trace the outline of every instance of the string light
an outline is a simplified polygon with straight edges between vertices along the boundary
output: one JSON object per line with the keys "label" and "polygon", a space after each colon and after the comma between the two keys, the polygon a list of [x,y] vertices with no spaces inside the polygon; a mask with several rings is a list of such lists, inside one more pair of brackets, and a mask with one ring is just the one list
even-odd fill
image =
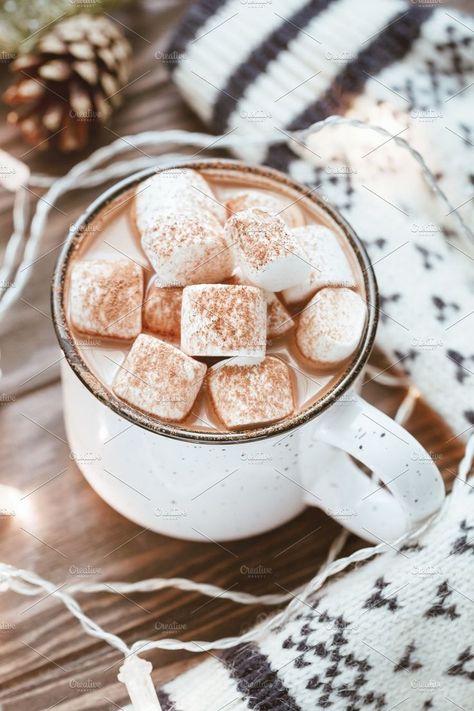
{"label": "string light", "polygon": [[[86,633],[111,645],[123,654],[124,660],[117,677],[125,686],[136,711],[161,711],[161,707],[151,679],[151,664],[137,655],[153,649],[184,650],[196,653],[220,649],[228,649],[239,644],[257,640],[270,628],[284,623],[308,597],[321,588],[328,579],[342,572],[355,563],[364,561],[397,547],[410,540],[416,540],[446,515],[452,503],[460,493],[470,471],[474,456],[474,435],[470,436],[451,494],[445,501],[441,509],[427,520],[415,531],[409,531],[392,543],[381,543],[375,546],[359,549],[347,557],[337,558],[345,542],[346,531],[342,531],[331,547],[326,561],[315,576],[302,589],[288,594],[291,599],[287,607],[238,637],[229,637],[211,642],[203,641],[182,641],[175,639],[138,640],[129,647],[121,638],[105,630],[87,616],[70,593],[71,588],[60,587],[30,571],[17,569],[13,566],[0,562],[0,592],[13,591],[25,595],[34,596],[47,593],[62,602],[73,616],[79,621]],[[243,604],[275,604],[275,600],[267,600],[265,596],[257,596],[224,589],[185,579],[162,579],[158,578],[137,583],[122,583],[120,592],[148,592],[168,587],[199,592],[213,598],[230,598]],[[102,586],[109,592],[116,593],[119,584],[86,583],[75,587],[75,592],[94,593]]]}
{"label": "string light", "polygon": [[28,505],[23,496],[23,494],[18,488],[8,485],[0,485],[0,518],[5,519],[10,518],[14,519],[23,513],[25,509]]}
{"label": "string light", "polygon": [[[128,174],[139,168],[173,161],[170,155],[119,161],[104,168],[100,166],[128,149],[146,145],[160,146],[169,143],[199,147],[203,150],[219,142],[221,148],[237,148],[248,143],[270,144],[281,141],[281,134],[276,132],[258,136],[211,136],[206,134],[172,130],[146,133],[121,138],[96,151],[59,179],[30,174],[26,166],[5,153],[0,153],[0,173],[4,179],[4,186],[16,193],[14,208],[14,231],[7,245],[3,262],[0,266],[0,285],[4,285],[0,300],[0,312],[4,312],[18,299],[31,271],[27,269],[37,256],[50,210],[63,193],[85,186],[91,187]],[[87,616],[69,593],[33,573],[0,562],[0,590],[11,590],[24,595],[39,595],[44,591],[61,601],[89,634],[108,643],[125,655],[118,679],[124,683],[137,710],[146,711],[161,709],[151,678],[151,664],[137,656],[139,651],[155,649],[185,649],[192,652],[229,648],[258,637],[270,626],[283,621],[293,612],[301,600],[291,593],[292,600],[287,607],[262,625],[236,638],[231,637],[211,642],[183,642],[179,640],[139,640],[130,647],[120,638],[103,629]],[[289,138],[307,144],[314,134],[329,126],[343,124],[375,132],[391,140],[409,152],[418,164],[427,183],[454,215],[468,239],[473,240],[474,236],[458,211],[454,209],[421,155],[402,138],[393,135],[384,128],[344,117],[331,116],[302,131],[289,134]],[[342,547],[345,535],[344,531],[332,547],[326,564],[304,588],[301,594],[303,600],[322,586],[328,578],[342,571],[354,562],[366,560],[388,549],[388,543],[361,549],[347,557],[335,560]],[[126,588],[142,585],[146,591],[172,587],[184,590],[194,589],[212,597],[232,597],[243,604],[263,602],[262,598],[224,590],[187,580],[179,581],[157,579],[122,585]],[[0,485],[0,515],[13,518],[23,516],[28,504],[26,495],[12,486]],[[453,490],[456,495],[470,470],[474,453],[474,434],[469,440]],[[25,186],[47,188],[47,192],[37,204],[31,224],[28,228],[29,189]],[[440,511],[423,524],[418,531],[405,534],[397,543],[420,535],[446,512],[451,496]],[[398,416],[403,421],[411,413],[418,395],[414,389],[409,389]],[[95,584],[83,584],[80,592],[95,592]],[[276,604],[273,599],[266,604]]]}

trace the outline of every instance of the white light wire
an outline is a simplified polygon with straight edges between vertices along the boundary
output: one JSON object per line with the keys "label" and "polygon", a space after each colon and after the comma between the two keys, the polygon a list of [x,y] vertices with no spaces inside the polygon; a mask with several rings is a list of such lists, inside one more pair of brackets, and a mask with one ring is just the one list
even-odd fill
{"label": "white light wire", "polygon": [[[46,193],[39,199],[31,224],[30,233],[25,245],[24,253],[13,280],[14,288],[4,290],[0,303],[0,314],[17,301],[29,277],[31,265],[37,260],[46,221],[50,211],[65,192],[82,187],[92,187],[131,173],[136,170],[151,165],[194,158],[207,149],[236,149],[242,145],[269,145],[282,142],[281,133],[276,130],[266,134],[243,136],[230,132],[218,137],[202,133],[192,133],[182,130],[150,131],[135,135],[121,137],[91,154],[88,158],[74,166],[66,175],[53,181],[46,176],[32,176],[30,180],[32,185],[48,187]],[[420,153],[400,136],[393,136],[386,128],[339,116],[332,116],[315,123],[303,131],[296,131],[288,134],[288,143],[293,139],[302,146],[310,136],[330,126],[347,125],[360,129],[372,131],[391,139],[398,145],[409,152],[420,167],[425,180],[457,220],[470,241],[474,244],[474,234],[457,209],[453,207]],[[192,146],[200,148],[193,156],[178,155],[157,157],[150,156],[142,150],[141,146],[160,146],[164,144],[171,144]],[[23,234],[25,217],[20,188],[15,199],[13,241],[18,233]],[[123,161],[101,168],[97,168],[102,164],[131,149],[136,149],[145,155],[134,161]],[[7,262],[5,270],[11,271],[12,264]]]}
{"label": "white light wire", "polygon": [[[267,630],[284,622],[330,578],[356,563],[370,558],[420,536],[445,513],[450,502],[470,471],[474,454],[474,434],[468,442],[451,495],[438,512],[425,521],[417,530],[406,533],[396,541],[359,549],[347,557],[336,559],[344,546],[348,533],[343,530],[332,544],[327,559],[316,575],[305,585],[294,591],[283,594],[253,595],[249,593],[225,590],[217,586],[181,578],[162,579],[158,578],[131,583],[87,583],[61,588],[30,571],[19,569],[5,563],[0,563],[0,591],[11,590],[24,595],[37,595],[45,592],[62,602],[89,635],[102,640],[119,650],[126,658],[154,648],[198,652],[229,648],[261,637]],[[177,130],[173,131],[146,132],[135,136],[122,137],[95,152],[70,170],[65,176],[55,180],[43,175],[31,175],[28,185],[48,189],[38,202],[31,223],[29,235],[26,239],[29,198],[25,187],[18,190],[14,205],[14,230],[7,246],[0,274],[1,283],[14,282],[15,288],[5,288],[0,304],[0,313],[4,312],[18,299],[29,277],[29,267],[38,259],[41,240],[49,213],[61,196],[70,190],[86,187],[94,187],[110,180],[114,180],[146,167],[187,160],[209,148],[230,149],[251,143],[267,145],[281,141],[281,134],[272,133],[260,136],[238,136],[229,134],[219,137]],[[287,607],[244,634],[212,641],[183,641],[175,639],[139,640],[129,646],[119,637],[105,630],[86,615],[71,594],[106,592],[129,593],[146,593],[170,587],[231,600],[243,604],[279,605],[288,602]],[[368,129],[389,137],[411,154],[418,164],[427,183],[454,215],[466,235],[474,242],[474,236],[458,211],[454,209],[421,155],[402,138],[391,135],[385,128],[332,115],[303,131],[293,132],[290,137],[303,144],[311,135],[329,126],[344,124],[363,129]],[[201,148],[194,156],[178,154],[155,157],[146,154],[135,160],[118,161],[103,168],[97,167],[132,148],[151,145],[158,146],[168,143]],[[416,388],[408,387],[407,393],[394,418],[403,423],[411,413],[418,395]],[[406,380],[387,375],[384,370],[378,376],[380,384],[406,386]],[[25,250],[15,271],[23,241]]]}

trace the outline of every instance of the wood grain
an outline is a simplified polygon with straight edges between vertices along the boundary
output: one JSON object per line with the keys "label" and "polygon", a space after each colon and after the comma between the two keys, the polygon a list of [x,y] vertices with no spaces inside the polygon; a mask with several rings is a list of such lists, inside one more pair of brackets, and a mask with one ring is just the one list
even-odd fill
{"label": "wood grain", "polygon": [[[1,520],[0,559],[37,571],[58,585],[83,579],[136,580],[154,576],[185,576],[255,593],[274,592],[293,588],[308,580],[315,572],[340,527],[316,509],[309,509],[292,522],[264,535],[226,545],[227,551],[217,545],[181,542],[140,529],[107,506],[84,481],[71,457],[65,438],[60,405],[60,384],[55,382],[3,406],[0,445],[5,480],[11,481],[27,494],[26,511],[16,520]],[[116,681],[120,654],[87,636],[54,599],[26,598],[9,594],[0,598],[0,699],[4,711],[45,709],[57,703],[57,709],[109,709],[125,701],[122,687]],[[158,636],[176,636],[185,639],[210,639],[243,631],[269,609],[241,607],[229,602],[169,591],[127,598],[106,594],[82,597],[85,611],[107,629],[124,637],[127,642]],[[449,482],[462,449],[422,403],[418,405],[409,427],[438,460]],[[156,683],[162,683],[197,660],[189,653],[157,651],[147,656],[154,663]],[[403,393],[387,391],[372,384],[367,395],[386,411],[392,413]],[[269,571],[257,578],[247,576],[244,569],[262,566]],[[354,537],[350,538],[346,553],[362,544]]]}
{"label": "wood grain", "polygon": [[[71,222],[90,198],[84,193],[65,199],[49,224],[44,251],[51,250],[36,266],[23,300],[2,326],[3,393],[8,393],[0,406],[0,432],[1,482],[18,486],[26,495],[23,515],[0,518],[0,560],[34,570],[58,584],[85,579],[134,580],[155,576],[183,576],[255,593],[274,592],[293,588],[311,578],[340,527],[316,509],[309,509],[290,523],[268,534],[227,545],[226,550],[218,545],[181,542],[140,529],[107,506],[86,483],[75,464],[66,441],[61,409],[61,393],[56,360],[59,356],[49,317],[49,280],[56,253],[54,246],[61,243]],[[51,597],[27,598],[9,594],[0,596],[0,702],[3,711],[36,711],[53,707],[59,711],[116,709],[126,702],[126,694],[116,678],[121,655],[106,645],[89,637]],[[86,612],[107,629],[122,636],[128,642],[158,636],[205,639],[241,633],[270,610],[246,607],[171,590],[142,596],[97,595],[81,598]],[[107,143],[115,137],[153,128],[201,128],[173,87],[162,64],[154,59],[156,50],[164,45],[172,27],[188,2],[149,4],[146,11],[123,13],[118,19],[132,29],[134,49],[133,83],[125,92],[125,103],[110,127],[96,138],[96,145]],[[448,482],[452,479],[463,447],[423,403],[419,403],[408,427],[436,458]],[[190,653],[156,651],[146,656],[153,662],[155,683],[161,684],[199,660]],[[363,394],[392,415],[403,391],[388,391],[371,383]],[[35,170],[62,175],[73,161],[32,154],[24,156]],[[4,124],[0,131],[0,145],[20,157],[26,151],[13,129]],[[0,197],[0,233],[4,244],[10,229],[11,196],[2,193]],[[244,570],[262,565],[268,572],[257,578],[249,577]],[[351,536],[344,552],[349,552],[363,543]]]}

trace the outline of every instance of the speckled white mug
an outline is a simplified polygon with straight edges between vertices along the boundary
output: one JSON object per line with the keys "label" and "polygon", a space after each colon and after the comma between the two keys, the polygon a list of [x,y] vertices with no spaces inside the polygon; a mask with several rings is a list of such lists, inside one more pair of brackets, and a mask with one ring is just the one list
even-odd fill
{"label": "speckled white mug", "polygon": [[[358,237],[340,215],[315,195],[277,171],[234,161],[192,161],[181,166],[203,171],[216,169],[246,171],[292,189],[312,200],[349,242],[364,276],[368,304],[372,305],[357,354],[335,385],[311,406],[280,423],[240,433],[192,431],[161,422],[127,405],[112,394],[86,365],[66,319],[64,288],[68,264],[85,233],[89,221],[108,203],[155,171],[147,170],[126,179],[99,197],[79,220],[60,254],[53,279],[52,302],[55,329],[65,357],[62,368],[65,421],[72,457],[97,493],[120,513],[144,527],[171,536],[193,540],[225,541],[262,533],[290,520],[308,505],[316,505],[362,537],[373,542],[393,540],[440,508],[445,489],[439,472],[427,452],[406,430],[357,395],[357,384],[372,347],[377,324],[377,287],[370,261]],[[384,487],[378,486],[352,463],[346,452],[376,472]]]}

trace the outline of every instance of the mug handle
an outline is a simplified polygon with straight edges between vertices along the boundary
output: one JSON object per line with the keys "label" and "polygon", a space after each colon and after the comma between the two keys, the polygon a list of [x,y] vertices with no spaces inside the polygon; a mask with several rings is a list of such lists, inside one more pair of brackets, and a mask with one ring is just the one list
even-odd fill
{"label": "mug handle", "polygon": [[[445,497],[444,484],[438,469],[429,454],[413,436],[392,419],[351,391],[319,418],[314,435],[321,453],[317,470],[325,472],[313,484],[307,503],[317,506],[361,537],[374,543],[390,542],[414,528],[439,509]],[[374,481],[353,463],[347,454],[358,460],[376,474],[381,482]]]}

